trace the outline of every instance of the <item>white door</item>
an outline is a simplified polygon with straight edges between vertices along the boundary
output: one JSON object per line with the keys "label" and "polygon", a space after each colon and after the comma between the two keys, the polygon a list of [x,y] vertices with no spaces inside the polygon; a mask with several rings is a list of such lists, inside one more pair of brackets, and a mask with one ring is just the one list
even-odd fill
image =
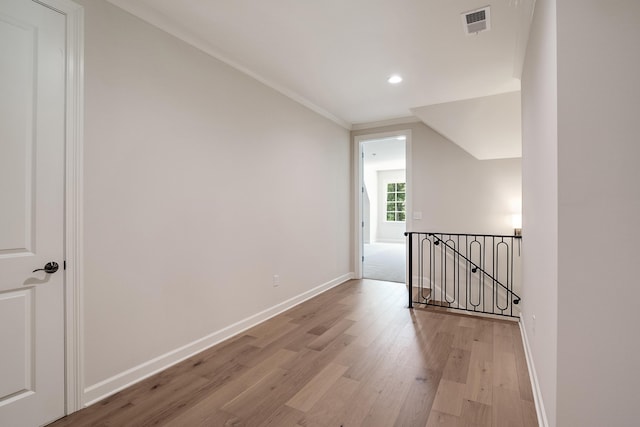
{"label": "white door", "polygon": [[[30,0],[0,0],[0,426],[32,426],[43,425],[64,415],[64,276],[63,263],[65,97],[65,16]],[[58,272],[33,271],[51,262],[59,265]]]}

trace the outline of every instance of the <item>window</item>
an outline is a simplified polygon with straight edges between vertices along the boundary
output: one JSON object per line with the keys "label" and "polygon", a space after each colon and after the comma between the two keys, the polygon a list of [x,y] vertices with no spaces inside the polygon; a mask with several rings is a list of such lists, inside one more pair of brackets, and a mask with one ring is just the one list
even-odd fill
{"label": "window", "polygon": [[405,198],[406,194],[405,189],[405,183],[388,183],[386,193],[386,221],[395,222],[405,222]]}

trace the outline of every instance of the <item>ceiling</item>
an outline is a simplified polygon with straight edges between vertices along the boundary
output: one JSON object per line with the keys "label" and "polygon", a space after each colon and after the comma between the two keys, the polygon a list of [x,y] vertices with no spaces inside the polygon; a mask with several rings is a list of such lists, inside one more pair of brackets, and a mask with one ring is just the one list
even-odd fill
{"label": "ceiling", "polygon": [[[423,107],[517,91],[520,87],[520,76],[534,0],[238,0],[108,0],[116,5],[220,59],[347,128],[367,126],[362,124],[399,119],[406,121]],[[491,30],[470,35],[464,34],[461,13],[486,6],[490,5]],[[391,74],[401,74],[405,81],[397,85],[388,84],[387,79]]]}
{"label": "ceiling", "polygon": [[406,168],[405,151],[405,137],[390,137],[381,139],[367,140],[363,140],[363,159],[365,167],[371,170],[403,170]]}

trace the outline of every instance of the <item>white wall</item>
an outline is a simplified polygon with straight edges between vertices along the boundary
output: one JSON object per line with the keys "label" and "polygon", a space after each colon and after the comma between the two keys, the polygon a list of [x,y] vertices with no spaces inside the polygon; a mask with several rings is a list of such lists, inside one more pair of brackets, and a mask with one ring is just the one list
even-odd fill
{"label": "white wall", "polygon": [[369,198],[369,190],[365,183],[364,190],[362,194],[362,209],[363,233],[362,237],[363,243],[367,244],[372,242],[372,230],[375,230],[375,227],[371,227],[371,202]]}
{"label": "white wall", "polygon": [[546,415],[550,426],[556,426],[556,398],[558,303],[558,175],[557,100],[556,21],[555,0],[537,0],[522,76],[523,154],[522,174],[523,210],[523,257],[521,314],[526,333]]}
{"label": "white wall", "polygon": [[376,236],[376,241],[380,242],[395,243],[404,243],[405,239],[404,234],[406,230],[406,222],[390,222],[386,221],[386,191],[388,183],[399,182],[406,182],[406,175],[405,170],[379,170],[377,173],[377,198],[378,202],[375,208],[377,211],[377,222],[376,226],[377,230]]}
{"label": "white wall", "polygon": [[558,366],[557,426],[635,426],[639,425],[640,379],[640,343],[638,329],[640,314],[634,303],[640,300],[637,249],[640,238],[640,148],[638,126],[640,107],[640,2],[636,0],[565,0],[557,2],[558,102]]}
{"label": "white wall", "polygon": [[[640,374],[637,363],[640,344],[636,338],[640,313],[626,303],[640,299],[635,261],[636,243],[640,238],[640,210],[639,171],[640,147],[637,143],[637,114],[640,109],[640,85],[636,82],[640,71],[639,29],[640,3],[633,1],[570,1],[538,0],[523,74],[523,183],[524,283],[523,314],[537,376],[550,426],[637,426]],[[531,317],[534,313],[536,317],[535,328]]]}
{"label": "white wall", "polygon": [[[320,285],[345,279],[350,271],[350,153],[349,132],[239,72],[105,2],[82,0],[86,13],[85,233],[85,380],[88,400],[99,396],[159,364],[150,361]],[[280,274],[280,287],[272,287],[273,274]]]}
{"label": "white wall", "polygon": [[[365,192],[368,197],[368,205],[363,205],[363,218],[366,230],[362,230],[364,234],[368,230],[368,236],[364,237],[364,242],[373,242],[377,241],[378,226],[377,228],[379,207],[377,171],[375,169],[368,167],[365,162],[363,169],[363,183],[365,187]],[[364,211],[366,208],[366,214]]]}
{"label": "white wall", "polygon": [[406,169],[412,171],[413,188],[407,188],[413,198],[413,211],[421,211],[423,220],[413,220],[413,231],[436,231],[445,232],[513,234],[511,214],[520,210],[521,198],[521,159],[478,160],[421,122],[353,131],[351,137],[410,129],[412,144],[411,165]]}

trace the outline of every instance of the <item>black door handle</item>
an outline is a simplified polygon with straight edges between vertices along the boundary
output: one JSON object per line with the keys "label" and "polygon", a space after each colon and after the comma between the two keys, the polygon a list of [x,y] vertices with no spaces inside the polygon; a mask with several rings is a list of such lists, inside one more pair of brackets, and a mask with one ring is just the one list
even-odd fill
{"label": "black door handle", "polygon": [[33,270],[34,273],[38,271],[44,271],[49,274],[50,274],[54,273],[58,271],[59,267],[58,263],[54,262],[48,262],[44,267],[44,268]]}

